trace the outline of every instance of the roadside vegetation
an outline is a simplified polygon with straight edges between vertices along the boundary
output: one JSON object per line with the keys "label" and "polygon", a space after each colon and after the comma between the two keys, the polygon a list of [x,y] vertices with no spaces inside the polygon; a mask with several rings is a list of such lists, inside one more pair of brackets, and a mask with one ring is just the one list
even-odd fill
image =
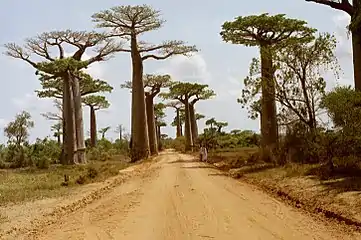
{"label": "roadside vegetation", "polygon": [[[165,23],[159,11],[147,5],[116,6],[94,14],[91,19],[95,24],[94,32],[66,30],[47,32],[25,40],[23,44],[6,43],[6,55],[22,61],[35,69],[42,87],[36,91],[40,98],[50,98],[54,100],[55,111],[42,114],[55,124],[49,129],[55,138],[38,139],[32,143],[28,142],[29,132],[34,125],[30,112],[21,112],[3,129],[8,142],[0,148],[0,204],[53,196],[67,188],[102,180],[115,175],[124,167],[157,154],[167,147],[197,155],[201,143],[209,149],[209,162],[232,175],[263,187],[282,191],[311,205],[327,207],[352,217],[361,219],[357,214],[360,203],[355,192],[361,192],[361,103],[360,64],[356,64],[361,59],[359,42],[353,43],[355,64],[355,87],[339,85],[332,89],[328,88],[329,82],[339,79],[340,69],[335,52],[337,41],[332,34],[318,31],[303,20],[289,18],[283,14],[271,15],[267,14],[240,16],[223,24],[219,33],[222,40],[227,43],[257,48],[260,55],[250,60],[249,75],[244,77],[244,85],[237,100],[241,107],[247,110],[251,119],[260,121],[260,133],[244,129],[228,129],[228,122],[197,111],[197,102],[216,98],[216,91],[205,84],[185,82],[180,79],[175,80],[168,74],[145,73],[143,67],[148,60],[165,60],[177,55],[189,56],[198,51],[197,47],[180,40],[166,40],[161,43],[147,43],[138,36],[160,29]],[[116,127],[119,138],[112,142],[106,139],[106,133],[113,127],[109,126],[98,129],[96,113],[109,107],[111,103],[101,94],[112,92],[113,88],[106,80],[96,79],[83,71],[93,63],[104,61],[120,53],[129,53],[132,60],[132,78],[128,81],[119,83],[120,87],[129,89],[132,96],[130,134],[126,136],[122,124]],[[354,39],[361,39],[358,7],[332,1],[321,1],[326,5],[345,11],[353,17],[349,27]],[[83,106],[90,108],[90,139],[84,139]],[[174,126],[174,139],[162,133],[162,126]],[[165,121],[165,108],[174,109],[174,120],[169,123]],[[85,61],[82,57],[87,49],[93,49],[93,56]],[[204,121],[206,128],[201,132],[198,127],[200,121]],[[65,57],[64,50],[73,49],[72,55]]]}

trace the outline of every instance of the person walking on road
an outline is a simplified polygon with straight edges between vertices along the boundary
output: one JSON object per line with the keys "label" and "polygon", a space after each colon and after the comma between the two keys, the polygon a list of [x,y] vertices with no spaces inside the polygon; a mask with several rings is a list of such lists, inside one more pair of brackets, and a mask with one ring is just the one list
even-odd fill
{"label": "person walking on road", "polygon": [[203,162],[207,162],[207,151],[206,147],[202,145],[200,149],[200,160]]}

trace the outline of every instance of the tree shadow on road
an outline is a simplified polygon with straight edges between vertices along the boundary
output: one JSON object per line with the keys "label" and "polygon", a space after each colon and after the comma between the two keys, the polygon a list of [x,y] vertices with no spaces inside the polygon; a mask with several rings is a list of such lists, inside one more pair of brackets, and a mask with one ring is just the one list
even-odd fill
{"label": "tree shadow on road", "polygon": [[229,174],[227,173],[211,173],[207,175],[210,176],[224,176],[229,177]]}
{"label": "tree shadow on road", "polygon": [[172,161],[166,163],[168,164],[183,163],[187,163],[198,162],[200,161],[192,160],[188,160],[179,159]]}
{"label": "tree shadow on road", "polygon": [[199,165],[197,166],[182,167],[180,168],[191,169],[203,169],[201,168],[206,169],[216,169],[216,167],[212,166],[203,165]]}

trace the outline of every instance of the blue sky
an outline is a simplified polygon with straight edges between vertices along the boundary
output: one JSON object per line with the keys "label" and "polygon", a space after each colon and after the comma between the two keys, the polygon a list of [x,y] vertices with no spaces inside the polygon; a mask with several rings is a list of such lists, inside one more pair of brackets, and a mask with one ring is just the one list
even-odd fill
{"label": "blue sky", "polygon": [[[94,13],[121,4],[149,4],[162,11],[163,17],[167,21],[163,29],[143,36],[145,40],[156,43],[166,40],[183,40],[196,45],[200,50],[199,54],[189,59],[180,57],[176,57],[165,61],[145,61],[145,73],[165,72],[171,74],[175,80],[186,81],[195,81],[208,84],[217,93],[217,97],[211,101],[199,102],[196,106],[197,111],[209,117],[214,117],[220,121],[227,121],[229,125],[228,129],[250,129],[258,131],[260,122],[248,119],[246,110],[242,109],[236,101],[242,88],[243,78],[247,75],[249,64],[252,58],[258,55],[258,49],[223,43],[219,35],[221,25],[225,21],[231,21],[234,17],[267,12],[271,14],[284,13],[289,17],[302,19],[307,21],[309,25],[318,29],[322,32],[330,32],[335,34],[340,42],[337,51],[343,72],[339,84],[352,84],[352,58],[350,52],[351,43],[347,36],[345,27],[348,22],[348,17],[341,13],[325,6],[321,6],[300,0],[254,1],[250,2],[237,0],[211,1],[202,0],[194,1],[187,0],[179,1],[152,0],[146,1],[117,1],[113,0],[93,1],[78,0],[48,1],[42,0],[22,1],[18,0],[8,1],[0,1],[0,28],[2,33],[0,37],[0,44],[11,42],[22,43],[25,38],[47,31],[68,29],[79,30],[91,30],[94,25],[89,17]],[[4,55],[0,55],[1,86],[0,91],[0,131],[2,132],[5,124],[13,119],[15,114],[25,109],[31,113],[35,122],[35,128],[31,130],[30,140],[49,135],[51,123],[43,118],[40,113],[55,110],[51,100],[37,99],[34,90],[39,88],[38,81],[31,66],[20,60],[10,58]],[[108,62],[93,65],[88,71],[96,77],[106,79],[116,89],[108,96],[111,103],[111,107],[98,113],[98,127],[112,126],[113,130],[109,132],[108,137],[113,138],[117,136],[114,131],[116,124],[123,124],[128,132],[130,124],[130,94],[128,90],[120,89],[119,85],[130,78],[131,74],[130,57],[127,53],[121,53]],[[87,130],[89,125],[88,109],[85,108],[85,126]],[[163,131],[174,137],[174,128],[166,127]],[[166,113],[168,122],[174,117],[173,111],[169,109]],[[327,79],[330,88],[335,85],[335,81],[332,77]],[[5,138],[1,132],[0,137],[0,143],[5,142]],[[199,128],[203,128],[202,122]]]}

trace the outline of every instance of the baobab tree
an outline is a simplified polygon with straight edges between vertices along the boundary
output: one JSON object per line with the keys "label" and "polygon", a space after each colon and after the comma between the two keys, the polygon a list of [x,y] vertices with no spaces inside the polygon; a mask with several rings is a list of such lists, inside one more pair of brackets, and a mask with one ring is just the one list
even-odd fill
{"label": "baobab tree", "polygon": [[192,136],[192,141],[194,144],[197,140],[198,136],[198,132],[197,119],[195,109],[195,105],[198,101],[202,100],[206,100],[210,99],[216,95],[214,91],[209,89],[208,90],[208,85],[199,85],[199,87],[195,89],[194,95],[190,101],[189,102],[189,112],[191,128]]}
{"label": "baobab tree", "polygon": [[[43,33],[33,38],[29,38],[25,40],[25,46],[22,47],[14,43],[9,43],[4,46],[8,49],[5,54],[11,57],[23,60],[36,69],[36,73],[47,79],[60,79],[63,85],[63,92],[62,97],[64,114],[63,118],[64,122],[64,149],[66,164],[82,163],[86,163],[83,119],[81,97],[81,92],[79,80],[82,77],[79,71],[87,67],[96,62],[103,61],[114,53],[121,50],[121,46],[105,35],[95,32],[64,30],[66,31],[56,31]],[[82,59],[85,51],[90,49],[94,49],[96,55],[86,60]],[[74,53],[69,57],[65,57],[65,50],[73,49]],[[43,61],[35,61],[30,58],[33,54],[42,58]],[[52,55],[54,48],[58,53],[56,56]]]}
{"label": "baobab tree", "polygon": [[157,147],[158,149],[156,150],[161,151],[162,149],[162,143],[161,139],[162,139],[161,127],[163,127],[167,126],[167,125],[164,120],[164,117],[166,117],[164,110],[166,107],[166,105],[162,103],[158,103],[154,105],[154,109],[155,123],[156,129]]}
{"label": "baobab tree", "polygon": [[332,0],[304,0],[308,2],[312,2],[323,5],[328,6],[334,9],[342,11],[350,16],[351,20],[350,24],[348,28],[351,33],[352,41],[353,59],[354,77],[354,81],[355,89],[359,91],[361,90],[361,29],[360,22],[361,24],[360,4],[360,0],[336,0],[338,1]]}
{"label": "baobab tree", "polygon": [[195,95],[200,93],[202,89],[204,89],[208,87],[208,85],[205,85],[194,83],[175,82],[170,88],[169,86],[169,92],[165,93],[162,93],[161,96],[166,99],[171,99],[180,101],[184,105],[185,113],[185,122],[184,133],[186,140],[186,144],[185,149],[187,150],[191,150],[193,143],[190,114],[190,102]]}
{"label": "baobab tree", "polygon": [[180,120],[180,110],[182,107],[182,103],[179,101],[171,101],[165,106],[170,107],[175,109],[175,111],[176,115],[174,120],[172,124],[172,126],[175,126],[176,128],[176,137],[178,137],[182,136],[182,124]]}
{"label": "baobab tree", "polygon": [[97,136],[96,114],[96,110],[97,111],[101,109],[105,109],[107,108],[111,105],[110,104],[107,99],[103,96],[97,95],[90,95],[85,97],[84,98],[83,96],[82,101],[85,105],[89,107],[90,113],[90,144],[91,148],[96,146]]}
{"label": "baobab tree", "polygon": [[117,125],[115,132],[119,134],[119,141],[122,141],[123,139],[123,133],[125,130],[125,129],[122,124],[118,124],[120,125]]}
{"label": "baobab tree", "polygon": [[233,22],[225,22],[222,26],[222,30],[220,34],[222,38],[225,42],[230,42],[234,44],[241,44],[247,46],[256,46],[260,48],[261,68],[261,87],[262,91],[261,104],[261,122],[262,144],[263,150],[267,149],[271,150],[277,146],[278,140],[277,113],[276,109],[274,73],[275,69],[273,62],[274,49],[282,47],[293,41],[308,41],[313,38],[313,34],[316,30],[307,26],[305,21],[294,19],[286,18],[284,14],[280,14],[272,16],[265,14],[254,15],[243,17],[237,17]]}
{"label": "baobab tree", "polygon": [[143,62],[148,59],[161,60],[167,59],[175,55],[182,55],[189,56],[190,53],[198,51],[195,46],[188,46],[182,41],[166,41],[160,44],[150,44],[139,40],[140,35],[151,31],[160,29],[163,25],[165,21],[160,18],[160,11],[154,9],[148,5],[128,5],[124,6],[119,6],[97,13],[92,16],[94,22],[97,23],[97,27],[111,29],[111,35],[125,41],[129,42],[130,48],[122,50],[131,54],[132,64],[132,103],[131,132],[132,138],[131,155],[132,161],[136,161],[140,159],[148,157],[149,153],[149,142],[148,129],[146,114],[146,109],[143,75]]}
{"label": "baobab tree", "polygon": [[[146,115],[147,115],[148,135],[149,139],[150,153],[153,155],[158,153],[156,129],[154,110],[154,98],[160,93],[162,88],[167,88],[172,84],[170,75],[159,75],[147,74],[143,76],[144,87],[145,89]],[[127,88],[132,89],[132,83],[129,81],[121,85],[122,88]]]}
{"label": "baobab tree", "polygon": [[101,139],[104,140],[105,138],[105,134],[112,128],[109,126],[102,128],[98,131],[101,135]]}

